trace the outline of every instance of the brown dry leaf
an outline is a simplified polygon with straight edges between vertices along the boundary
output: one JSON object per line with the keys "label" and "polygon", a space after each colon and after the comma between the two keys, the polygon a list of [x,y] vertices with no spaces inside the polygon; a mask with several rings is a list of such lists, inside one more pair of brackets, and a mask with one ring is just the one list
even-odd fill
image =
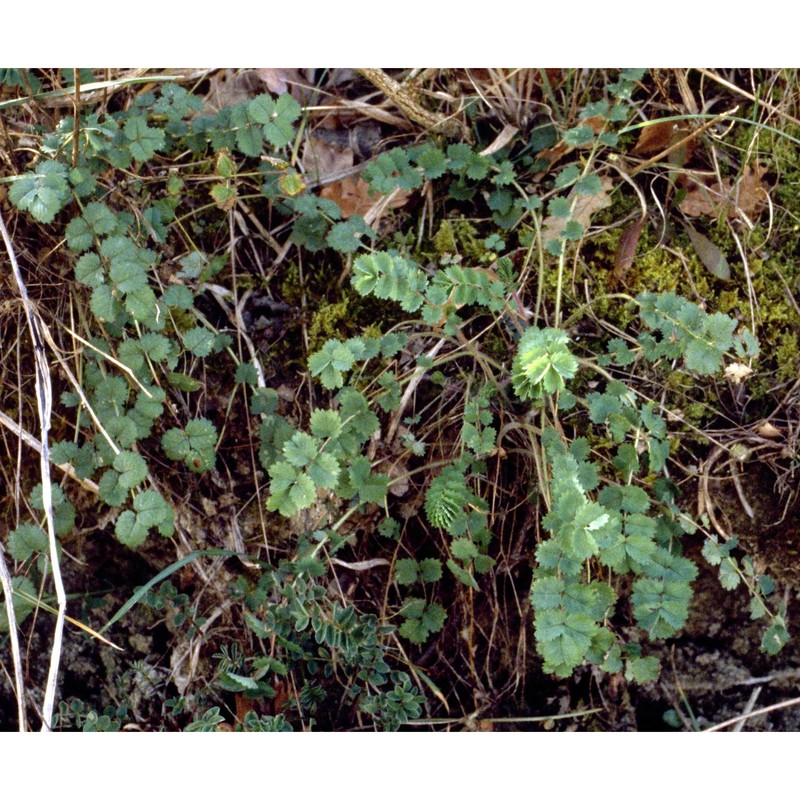
{"label": "brown dry leaf", "polygon": [[320,196],[334,201],[341,210],[343,218],[347,219],[354,214],[358,214],[363,217],[373,206],[380,196],[374,194],[370,196],[370,187],[365,181],[356,176],[351,176],[324,187],[320,192]]}
{"label": "brown dry leaf", "polygon": [[254,70],[259,79],[263,81],[269,91],[274,94],[282,94],[288,92],[290,83],[298,81],[300,77],[298,68],[263,68]]}
{"label": "brown dry leaf", "polygon": [[729,181],[723,180],[723,184],[716,182],[710,186],[706,186],[699,182],[695,181],[679,205],[682,212],[688,216],[694,217],[703,216],[710,216],[715,217],[719,215],[723,206],[728,205],[727,199],[731,189]]}
{"label": "brown dry leaf", "polygon": [[206,95],[202,113],[214,113],[225,107],[231,106],[244,101],[248,101],[260,93],[262,87],[255,73],[251,70],[242,70],[224,69],[212,75],[209,81],[209,89]]}
{"label": "brown dry leaf", "polygon": [[[568,220],[573,219],[582,225],[584,229],[588,229],[593,214],[611,204],[609,194],[613,187],[613,181],[608,176],[601,178],[601,190],[597,194],[589,195],[579,195],[572,213],[569,217],[558,217],[551,215],[546,218],[543,223],[542,241],[545,246],[550,242],[558,239],[565,227]],[[575,197],[576,190],[572,189],[567,198],[571,203]]]}
{"label": "brown dry leaf", "polygon": [[783,432],[771,423],[768,421],[764,421],[755,428],[755,433],[762,437],[771,439],[780,438],[783,436]]}
{"label": "brown dry leaf", "polygon": [[644,225],[645,217],[641,217],[626,228],[623,232],[615,256],[615,266],[613,272],[613,278],[616,283],[622,281],[630,268],[633,262],[636,250]]}
{"label": "brown dry leaf", "polygon": [[636,145],[632,149],[630,153],[640,155],[651,155],[659,152],[669,147],[672,142],[672,138],[675,127],[675,122],[670,120],[657,121],[642,128]]}
{"label": "brown dry leaf", "polygon": [[752,217],[758,214],[766,203],[768,192],[768,186],[763,179],[766,169],[757,164],[754,166],[748,165],[736,187],[731,211],[733,212],[737,209],[747,216]]}
{"label": "brown dry leaf", "polygon": [[312,136],[305,140],[300,157],[300,162],[309,180],[323,182],[328,178],[345,172],[354,165],[354,153],[351,148],[322,140],[318,137]]}
{"label": "brown dry leaf", "polygon": [[723,179],[722,183],[716,182],[708,187],[696,181],[679,205],[681,210],[689,216],[695,217],[703,215],[717,217],[726,214],[730,218],[736,218],[740,213],[750,218],[756,217],[764,207],[768,193],[768,186],[763,179],[766,169],[758,165],[747,167],[736,185],[732,187],[729,179]]}

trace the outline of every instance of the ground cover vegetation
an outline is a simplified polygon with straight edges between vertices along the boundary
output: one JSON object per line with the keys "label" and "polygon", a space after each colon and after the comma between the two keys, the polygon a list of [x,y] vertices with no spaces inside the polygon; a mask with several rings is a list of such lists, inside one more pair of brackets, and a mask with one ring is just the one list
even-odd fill
{"label": "ground cover vegetation", "polygon": [[798,80],[792,70],[136,70],[0,69],[0,208],[4,222],[0,379],[2,577],[0,726],[88,730],[700,729],[717,723],[791,728],[797,652],[791,613],[798,589],[796,482],[798,423]]}

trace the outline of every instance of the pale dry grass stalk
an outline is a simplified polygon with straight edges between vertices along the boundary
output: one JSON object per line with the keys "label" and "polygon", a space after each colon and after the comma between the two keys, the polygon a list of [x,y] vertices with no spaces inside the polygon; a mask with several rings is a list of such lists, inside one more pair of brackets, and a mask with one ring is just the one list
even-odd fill
{"label": "pale dry grass stalk", "polygon": [[48,433],[51,425],[52,403],[52,388],[43,332],[43,324],[35,307],[29,297],[3,217],[0,211],[0,231],[2,235],[25,312],[30,332],[35,362],[36,397],[41,433],[40,463],[42,482],[42,499],[46,517],[50,556],[57,600],[57,613],[50,658],[50,663],[42,708],[43,731],[49,731],[53,714],[65,619],[66,599],[59,564],[53,512]]}
{"label": "pale dry grass stalk", "polygon": [[17,699],[19,727],[20,732],[26,732],[26,725],[24,701],[24,687],[21,654],[15,620],[15,616],[13,608],[13,588],[9,571],[5,562],[5,551],[2,543],[0,543],[0,582],[5,600],[9,626],[9,635],[11,644],[15,683],[15,692]]}

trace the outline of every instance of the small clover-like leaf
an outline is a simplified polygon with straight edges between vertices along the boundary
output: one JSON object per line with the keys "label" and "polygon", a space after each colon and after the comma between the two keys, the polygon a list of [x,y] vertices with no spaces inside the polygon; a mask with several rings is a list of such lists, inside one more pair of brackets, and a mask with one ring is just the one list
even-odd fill
{"label": "small clover-like leaf", "polygon": [[142,456],[135,452],[122,450],[115,457],[113,464],[114,469],[119,473],[119,477],[118,481],[120,486],[125,489],[130,489],[136,486],[144,480],[148,471],[147,464]]}
{"label": "small clover-like leaf", "polygon": [[133,549],[139,546],[145,541],[148,531],[148,527],[143,519],[133,511],[129,510],[125,510],[120,514],[115,525],[115,533],[118,540],[123,544]]}

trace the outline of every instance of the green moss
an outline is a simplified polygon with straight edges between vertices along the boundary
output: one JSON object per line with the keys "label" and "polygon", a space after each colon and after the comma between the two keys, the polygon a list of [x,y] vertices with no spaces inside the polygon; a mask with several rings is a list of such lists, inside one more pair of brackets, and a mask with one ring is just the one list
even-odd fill
{"label": "green moss", "polygon": [[464,219],[442,220],[436,233],[431,241],[434,251],[425,253],[439,262],[445,256],[461,255],[466,261],[481,261],[487,253],[486,248],[482,245],[482,240],[476,227]]}
{"label": "green moss", "polygon": [[308,331],[309,349],[312,353],[321,348],[328,339],[335,338],[345,339],[353,335],[352,328],[352,315],[349,308],[351,300],[346,296],[341,302],[322,306],[313,314]]}
{"label": "green moss", "polygon": [[798,367],[798,363],[800,363],[800,348],[796,334],[784,333],[779,336],[777,345],[775,349],[775,357],[778,367],[776,377],[778,383],[785,382],[797,377]]}

